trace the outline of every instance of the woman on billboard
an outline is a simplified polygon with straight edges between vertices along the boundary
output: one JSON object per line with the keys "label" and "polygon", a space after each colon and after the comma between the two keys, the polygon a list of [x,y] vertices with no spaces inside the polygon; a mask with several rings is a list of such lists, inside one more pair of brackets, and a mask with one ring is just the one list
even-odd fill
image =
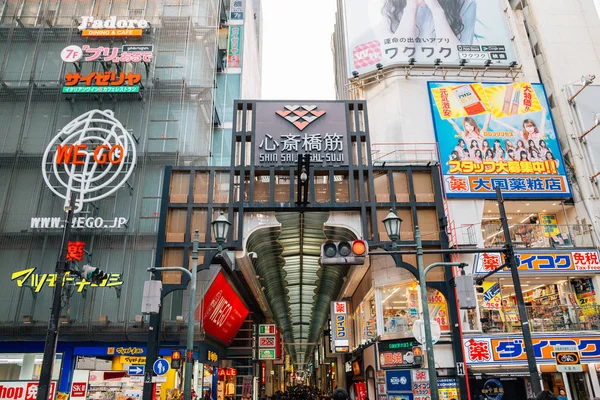
{"label": "woman on billboard", "polygon": [[[491,119],[491,114],[487,114],[487,116],[482,129],[480,128],[477,122],[471,117],[464,117],[462,129],[458,125],[454,120],[450,118],[447,120],[453,127],[457,134],[461,136],[465,141],[470,143],[474,140],[478,143],[483,143],[485,134],[488,130]],[[482,148],[483,151],[488,149]]]}
{"label": "woman on billboard", "polygon": [[[444,47],[455,49],[458,44],[473,44],[477,10],[477,0],[370,0],[370,10],[372,26],[379,30],[377,34],[380,39],[392,37],[403,38],[425,38],[448,39],[443,42]],[[380,22],[372,21],[376,18],[380,18]]]}
{"label": "woman on billboard", "polygon": [[533,141],[534,143],[538,143],[544,139],[545,133],[546,115],[546,110],[542,108],[541,116],[542,114],[540,129],[533,120],[529,118],[523,120],[522,125],[520,130],[511,126],[504,122],[499,119],[494,119],[497,123],[512,131],[518,137],[522,137],[526,142]]}

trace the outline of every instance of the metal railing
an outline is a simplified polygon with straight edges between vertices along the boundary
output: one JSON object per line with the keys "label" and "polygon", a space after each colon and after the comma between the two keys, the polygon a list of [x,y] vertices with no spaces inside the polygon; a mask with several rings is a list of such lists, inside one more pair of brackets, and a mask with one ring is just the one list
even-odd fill
{"label": "metal railing", "polygon": [[[563,248],[586,247],[595,247],[592,229],[590,225],[548,225],[526,224],[514,224],[510,226],[510,234],[515,248]],[[486,248],[499,247],[503,246],[505,243],[502,226],[497,224],[488,224],[483,227],[484,243]]]}
{"label": "metal railing", "polygon": [[[600,331],[600,305],[594,305],[575,306],[559,305],[555,305],[549,306],[542,305],[538,306],[526,306],[530,328],[535,333],[547,332],[578,331]],[[482,310],[481,326],[484,333],[506,333],[521,332],[521,324],[518,317],[518,312],[516,308],[506,308],[498,310]]]}
{"label": "metal railing", "polygon": [[437,143],[423,142],[425,143],[373,143],[371,147],[372,163],[402,164],[421,164],[434,163],[439,161]]}

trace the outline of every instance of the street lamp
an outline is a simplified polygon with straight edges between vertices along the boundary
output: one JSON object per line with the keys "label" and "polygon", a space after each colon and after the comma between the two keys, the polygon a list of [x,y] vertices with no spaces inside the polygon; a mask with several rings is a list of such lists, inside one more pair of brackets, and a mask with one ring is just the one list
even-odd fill
{"label": "street lamp", "polygon": [[[457,263],[446,263],[440,262],[432,264],[425,269],[423,263],[423,251],[420,231],[418,226],[415,226],[415,235],[419,284],[420,288],[422,309],[423,323],[425,334],[425,341],[431,397],[431,400],[439,400],[436,369],[435,368],[435,359],[433,349],[433,343],[431,330],[429,308],[427,295],[426,278],[427,272],[436,267],[458,266],[463,264]],[[391,209],[390,212],[383,221],[387,234],[392,242],[392,249],[395,250],[398,246],[400,227],[402,221]]]}
{"label": "street lamp", "polygon": [[218,246],[218,253],[220,254],[223,249],[223,244],[225,243],[231,224],[224,215],[222,211],[219,217],[211,223],[213,229],[213,233]]}
{"label": "street lamp", "polygon": [[[197,229],[194,234],[192,253],[192,266],[191,271],[182,267],[163,267],[149,268],[148,270],[152,272],[159,271],[179,271],[187,274],[190,278],[190,289],[189,308],[186,351],[185,376],[184,385],[184,400],[191,400],[191,390],[193,362],[194,336],[194,313],[196,293],[196,287],[198,263],[198,251],[215,250],[214,248],[199,248],[199,232]],[[226,241],[231,224],[222,211],[220,216],[211,223],[215,239],[217,243],[217,255],[221,254],[223,250],[223,245]]]}
{"label": "street lamp", "polygon": [[391,208],[390,211],[386,218],[382,220],[388,236],[392,242],[395,247],[400,238],[400,227],[403,220],[395,214]]}

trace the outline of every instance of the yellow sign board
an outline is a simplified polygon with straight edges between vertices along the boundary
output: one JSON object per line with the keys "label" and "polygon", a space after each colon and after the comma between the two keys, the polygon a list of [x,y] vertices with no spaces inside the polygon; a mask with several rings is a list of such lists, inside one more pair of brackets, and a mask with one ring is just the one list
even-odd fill
{"label": "yellow sign board", "polygon": [[142,35],[142,29],[93,29],[89,30],[82,30],[82,36],[87,37],[126,37],[124,36],[141,37]]}
{"label": "yellow sign board", "polygon": [[120,356],[120,361],[122,364],[137,365],[145,365],[146,363],[146,357],[140,356]]}

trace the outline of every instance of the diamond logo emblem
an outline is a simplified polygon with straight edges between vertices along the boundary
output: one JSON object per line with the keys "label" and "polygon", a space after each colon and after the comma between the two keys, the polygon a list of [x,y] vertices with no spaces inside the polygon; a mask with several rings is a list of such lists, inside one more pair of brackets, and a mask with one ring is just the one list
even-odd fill
{"label": "diamond logo emblem", "polygon": [[302,132],[306,127],[326,113],[324,110],[317,110],[317,105],[286,105],[283,110],[276,111],[276,114],[285,119]]}

